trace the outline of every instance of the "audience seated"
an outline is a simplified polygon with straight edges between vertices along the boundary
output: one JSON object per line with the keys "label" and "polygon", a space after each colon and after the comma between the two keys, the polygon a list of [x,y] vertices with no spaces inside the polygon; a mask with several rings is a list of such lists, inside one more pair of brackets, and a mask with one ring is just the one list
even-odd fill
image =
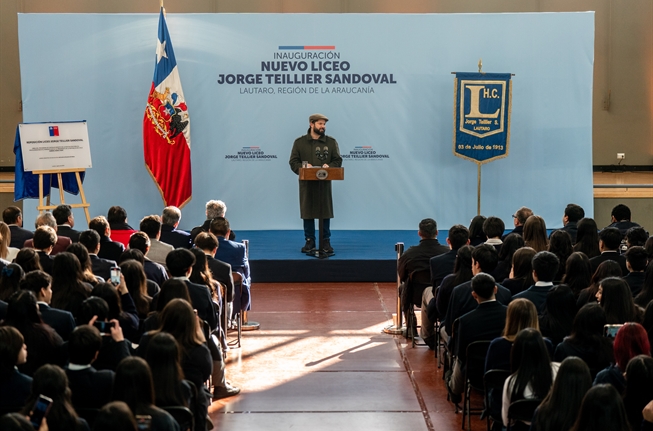
{"label": "audience seated", "polygon": [[475,247],[484,243],[487,239],[483,230],[483,225],[486,219],[487,218],[481,215],[476,215],[471,221],[469,226],[470,236],[470,245]]}
{"label": "audience seated", "polygon": [[512,267],[508,278],[503,280],[502,285],[508,289],[513,296],[527,289],[535,283],[532,274],[532,260],[536,253],[535,250],[530,247],[522,247],[513,253],[512,262]]}
{"label": "audience seated", "polygon": [[646,308],[653,298],[653,265],[650,261],[646,268],[644,280],[641,291],[635,298],[635,303],[641,307]]}
{"label": "audience seated", "polygon": [[107,218],[111,232],[111,237],[113,241],[120,242],[126,247],[128,246],[129,239],[136,230],[131,227],[127,222],[127,213],[125,209],[119,206],[113,206],[108,209]]}
{"label": "audience seated", "polygon": [[118,266],[115,261],[99,257],[98,254],[101,248],[100,242],[101,238],[97,231],[92,229],[81,232],[79,242],[86,247],[90,258],[92,269],[94,275],[100,277],[104,280],[110,280],[110,274],[111,268]]}
{"label": "audience seated", "polygon": [[629,361],[625,372],[626,388],[624,392],[623,400],[626,412],[631,429],[636,430],[640,428],[642,423],[642,410],[653,398],[653,359],[649,354],[637,355]]}
{"label": "audience seated", "polygon": [[583,398],[592,385],[590,371],[584,361],[576,357],[568,357],[561,362],[555,379],[550,391],[536,410],[531,425],[531,431],[552,431],[569,430],[575,423]]}
{"label": "audience seated", "polygon": [[22,211],[17,206],[9,206],[3,210],[2,219],[3,217],[3,222],[7,224],[11,233],[11,240],[8,247],[18,248],[18,249],[22,248],[26,240],[31,239],[34,235],[34,233],[22,227],[23,223]]}
{"label": "audience seated", "polygon": [[113,395],[113,399],[117,401],[122,401],[126,403],[134,415],[144,415],[151,416],[151,429],[163,431],[179,431],[180,427],[170,414],[154,405],[154,388],[150,369],[144,359],[137,357],[131,357],[125,359],[119,364],[115,375]]}
{"label": "audience seated", "polygon": [[607,277],[621,277],[622,275],[621,269],[618,263],[612,260],[608,260],[600,264],[592,276],[591,281],[589,286],[581,291],[578,297],[577,306],[579,308],[588,303],[595,302],[597,301],[596,294],[598,291],[600,282]]}
{"label": "audience seated", "polygon": [[58,235],[69,238],[74,243],[79,241],[80,232],[73,229],[74,225],[74,216],[72,212],[72,208],[70,205],[62,204],[56,207],[52,212],[53,215],[56,222],[56,227]]}
{"label": "audience seated", "polygon": [[548,250],[548,242],[546,228],[546,224],[543,218],[536,215],[531,215],[526,221],[524,225],[524,231],[523,235],[525,242],[525,246],[531,247],[537,252]]}
{"label": "audience seated", "polygon": [[215,258],[215,254],[218,248],[218,240],[216,236],[209,232],[200,232],[195,238],[195,246],[206,255],[207,263],[209,269],[214,279],[221,283],[225,290],[225,298],[227,303],[232,303],[234,295],[234,283],[231,265]]}
{"label": "audience seated", "polygon": [[71,245],[66,251],[73,254],[78,258],[82,272],[82,280],[92,286],[105,281],[102,277],[94,275],[91,262],[91,259],[87,249],[85,246],[78,242]]}
{"label": "audience seated", "polygon": [[513,296],[513,299],[522,298],[530,300],[536,306],[539,316],[544,312],[547,294],[553,286],[553,280],[558,271],[559,261],[556,255],[547,251],[540,251],[532,258],[532,264],[533,270],[532,274],[535,284],[524,291]]}
{"label": "audience seated", "polygon": [[131,342],[136,343],[140,338],[141,334],[139,330],[140,326],[137,309],[124,281],[124,278],[121,274],[121,281],[117,288],[109,283],[100,283],[93,288],[91,295],[105,300],[108,306],[108,313],[107,317],[110,321],[114,319],[118,321],[125,337]]}
{"label": "audience seated", "polygon": [[[496,301],[497,286],[494,279],[490,275],[483,273],[477,273],[471,281],[472,297],[478,304],[477,308],[470,311],[459,318],[457,332],[451,335],[455,338],[452,351],[455,357],[451,373],[447,373],[445,380],[453,402],[457,403],[461,400],[464,387],[464,382],[467,346],[475,341],[490,341],[500,335],[506,321],[506,307]],[[491,245],[478,246],[494,250]]]}
{"label": "audience seated", "polygon": [[585,215],[584,209],[581,206],[571,203],[566,206],[562,220],[563,222],[563,226],[560,230],[567,232],[571,238],[572,244],[576,244],[578,228],[578,223]]}
{"label": "audience seated", "polygon": [[125,431],[138,431],[135,417],[127,405],[127,404],[121,401],[113,401],[103,406],[96,415],[93,427],[93,431],[114,431],[118,430]]}
{"label": "audience seated", "polygon": [[89,229],[96,231],[100,237],[100,247],[97,253],[99,258],[105,259],[113,261],[117,261],[125,248],[121,242],[116,242],[111,239],[111,231],[107,219],[103,216],[97,216],[89,221]]}
{"label": "audience seated", "polygon": [[567,232],[560,230],[554,232],[550,235],[549,242],[549,246],[548,251],[554,254],[558,257],[560,263],[558,267],[558,271],[553,280],[555,284],[559,284],[565,275],[566,265],[566,261],[573,252],[573,248],[570,235]]}
{"label": "audience seated", "polygon": [[611,223],[607,228],[616,228],[620,233],[622,238],[625,237],[628,230],[633,227],[640,227],[639,224],[631,221],[631,211],[629,207],[623,204],[619,204],[612,208],[611,215]]}
{"label": "audience seated", "polygon": [[570,431],[630,431],[624,403],[615,388],[612,385],[602,384],[594,386],[588,390],[583,399],[576,421]]}
{"label": "audience seated", "polygon": [[43,270],[40,263],[40,257],[38,253],[34,249],[24,248],[17,253],[14,263],[19,264],[25,273],[29,272],[33,270]]}
{"label": "audience seated", "polygon": [[[223,201],[219,200],[209,200],[205,206],[205,210],[206,220],[201,226],[197,226],[192,229],[190,234],[191,236],[191,242],[195,242],[195,237],[201,232],[209,232],[211,223],[212,220],[218,217],[225,217],[227,209],[226,205]],[[236,238],[234,232],[230,232],[228,239],[234,242]]]}
{"label": "audience seated", "polygon": [[114,372],[110,370],[97,370],[92,366],[97,358],[103,343],[102,336],[97,328],[89,325],[81,325],[76,328],[71,335],[68,345],[69,364],[65,368],[72,394],[71,402],[76,409],[85,408],[99,409],[110,401],[113,388]]}
{"label": "audience seated", "polygon": [[14,412],[20,410],[25,404],[31,390],[32,378],[18,371],[16,366],[25,364],[27,360],[27,347],[24,341],[23,335],[15,328],[11,326],[0,326],[0,415],[9,412]]}
{"label": "audience seated", "polygon": [[650,345],[646,331],[643,326],[637,323],[630,322],[623,325],[618,331],[615,337],[613,348],[615,361],[606,368],[598,373],[594,381],[594,385],[606,383],[611,384],[615,387],[620,394],[623,394],[626,387],[626,381],[624,375],[627,365],[632,358],[638,355],[645,355],[650,356]]}
{"label": "audience seated", "polygon": [[160,293],[158,296],[155,309],[150,313],[143,323],[143,331],[147,332],[158,329],[161,325],[160,318],[160,314],[167,304],[174,299],[183,299],[190,303],[191,301],[185,281],[176,278],[172,278],[163,283]]}
{"label": "audience seated", "polygon": [[579,221],[577,226],[578,228],[576,242],[574,246],[574,251],[578,252],[582,252],[591,259],[601,254],[598,243],[599,242],[598,235],[598,229],[595,221],[591,218],[584,218]]}
{"label": "audience seated", "polygon": [[7,265],[0,270],[0,300],[7,301],[9,297],[20,289],[20,283],[25,274],[21,266],[13,263]]}
{"label": "audience seated", "polygon": [[505,230],[505,224],[499,217],[491,216],[484,221],[483,226],[483,231],[487,239],[485,244],[494,246],[498,253],[501,249],[503,243],[501,239]]}
{"label": "audience seated", "polygon": [[142,219],[140,223],[139,229],[149,237],[150,241],[149,251],[146,254],[148,258],[155,262],[165,266],[166,264],[166,257],[175,247],[160,241],[161,229],[162,224],[159,215],[151,215]]}
{"label": "audience seated", "polygon": [[510,277],[512,266],[512,260],[515,252],[524,246],[524,241],[522,236],[516,233],[512,233],[504,237],[502,246],[498,253],[498,258],[499,260],[497,266],[491,275],[497,280],[504,280]]}
{"label": "audience seated", "polygon": [[[92,288],[90,284],[84,282],[79,261],[76,256],[71,253],[63,252],[58,255],[54,260],[52,275],[52,296],[51,303],[55,308],[70,311],[77,320],[82,302],[90,296]],[[84,233],[79,237],[83,239]]]}
{"label": "audience seated", "polygon": [[560,364],[556,362],[551,362],[545,343],[539,331],[533,328],[527,328],[520,331],[515,338],[511,353],[511,369],[512,373],[504,385],[502,401],[502,417],[504,426],[509,426],[508,409],[511,403],[521,399],[544,399],[548,394],[553,384]]}
{"label": "audience seated", "polygon": [[36,297],[39,310],[43,322],[54,329],[65,342],[68,339],[75,326],[74,316],[68,311],[58,309],[50,306],[53,294],[51,286],[51,277],[43,271],[36,270],[27,273],[25,277],[20,284],[21,289],[33,292]]}
{"label": "audience seated", "polygon": [[502,237],[502,239],[505,243],[505,238],[510,234],[516,234],[522,237],[523,233],[523,227],[526,221],[533,213],[531,209],[526,207],[521,207],[516,211],[514,215],[512,215],[514,225],[514,229],[510,232]]}
{"label": "audience seated", "polygon": [[127,289],[136,307],[138,318],[144,320],[150,311],[150,306],[152,299],[148,294],[147,289],[146,276],[142,264],[135,260],[128,260],[120,264],[121,271]]}
{"label": "audience seated", "polygon": [[570,288],[566,284],[561,284],[550,289],[546,297],[546,302],[544,312],[539,319],[540,330],[543,336],[551,340],[554,347],[561,343],[565,337],[571,334],[574,318],[576,314],[576,300]]}
{"label": "audience seated", "polygon": [[181,211],[179,208],[173,206],[169,206],[164,208],[161,219],[162,222],[160,239],[161,241],[170,245],[174,248],[190,248],[192,245],[190,233],[177,229],[182,216]]}
{"label": "audience seated", "polygon": [[20,248],[12,247],[10,246],[11,240],[11,232],[8,225],[4,222],[0,222],[0,261],[3,261],[5,264],[13,261],[17,254]]}
{"label": "audience seated", "polygon": [[572,291],[576,300],[582,290],[590,286],[592,275],[589,259],[583,252],[573,252],[566,261],[565,270],[565,274],[562,280],[562,283],[566,284]]}
{"label": "audience seated", "polygon": [[40,395],[44,395],[52,399],[47,417],[47,423],[49,431],[90,431],[88,423],[77,415],[71,403],[71,392],[68,386],[68,380],[66,374],[59,366],[47,364],[39,368],[34,375],[33,380],[31,393],[22,414],[29,415],[31,409]]}
{"label": "audience seated", "polygon": [[626,249],[636,246],[645,247],[646,243],[649,238],[649,236],[645,229],[641,227],[631,227],[626,233],[625,239],[625,243]]}
{"label": "audience seated", "polygon": [[619,264],[623,276],[628,275],[628,270],[626,266],[626,258],[619,254],[619,247],[621,240],[621,235],[618,229],[613,227],[608,227],[599,232],[599,248],[601,252],[600,255],[590,259],[592,271],[596,271],[600,263],[609,260],[615,261]]}
{"label": "audience seated", "polygon": [[599,304],[585,304],[578,312],[573,323],[571,335],[563,340],[556,348],[554,355],[554,361],[560,362],[567,357],[572,356],[577,356],[584,360],[587,364],[594,378],[599,371],[607,367],[613,360],[613,355],[611,342],[607,338],[603,336],[604,328],[606,321],[605,313]]}
{"label": "audience seated", "polygon": [[57,235],[53,228],[46,226],[41,226],[35,230],[33,237],[33,245],[39,256],[39,260],[41,269],[52,276],[53,258],[51,255],[53,248],[57,241]]}
{"label": "audience seated", "polygon": [[623,324],[627,322],[641,322],[643,315],[643,310],[634,303],[630,290],[627,284],[623,279],[616,277],[608,277],[600,282],[599,288],[597,294],[597,301],[603,308],[605,312],[607,324]]}
{"label": "audience seated", "polygon": [[[38,216],[35,223],[35,228],[42,226],[48,226],[54,229],[55,233],[57,234],[57,238],[50,255],[53,256],[61,252],[65,251],[72,243],[71,239],[65,236],[59,234],[57,224],[52,214],[48,212],[45,212]],[[34,248],[33,239],[27,239],[22,247]]]}
{"label": "audience seated", "polygon": [[8,302],[7,315],[2,325],[17,328],[24,338],[29,354],[25,363],[17,367],[23,373],[32,376],[41,365],[49,363],[60,365],[64,364],[63,340],[51,327],[43,323],[38,308],[35,295],[30,291],[22,290],[12,295]]}
{"label": "audience seated", "polygon": [[129,241],[129,250],[135,249],[140,251],[143,255],[143,266],[147,279],[156,283],[160,287],[168,278],[168,274],[166,268],[162,265],[153,261],[147,256],[150,249],[150,239],[146,233],[142,232],[136,232],[131,237]]}
{"label": "audience seated", "polygon": [[[147,277],[147,272],[145,272],[145,258],[143,254],[140,250],[134,248],[132,249],[128,249],[122,253],[118,262],[119,265],[129,260],[133,260],[139,263],[143,269],[145,274],[146,292],[150,298],[157,294],[160,290],[160,285]],[[167,280],[167,274],[164,268],[160,265],[157,264],[166,275]]]}
{"label": "audience seated", "polygon": [[473,276],[471,264],[472,264],[472,252],[475,248],[469,245],[466,245],[459,248],[456,255],[456,259],[454,264],[453,273],[445,277],[439,287],[435,301],[431,300],[428,305],[427,310],[428,314],[428,318],[432,323],[439,317],[443,322],[446,315],[452,291],[457,286],[471,280]]}
{"label": "audience seated", "polygon": [[630,289],[632,296],[635,297],[639,294],[643,287],[645,279],[645,272],[647,265],[647,257],[645,249],[640,246],[634,246],[629,248],[624,255],[626,258],[626,265],[629,272],[623,278],[627,283]]}

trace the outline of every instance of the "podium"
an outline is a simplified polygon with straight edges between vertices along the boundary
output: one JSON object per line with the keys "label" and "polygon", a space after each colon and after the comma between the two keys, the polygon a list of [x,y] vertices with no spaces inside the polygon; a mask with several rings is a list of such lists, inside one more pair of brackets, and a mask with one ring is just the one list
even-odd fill
{"label": "podium", "polygon": [[[318,167],[312,167],[308,168],[300,168],[299,173],[299,180],[308,181],[329,181],[344,180],[344,168],[340,167],[330,167],[326,168]],[[317,258],[322,259],[330,257],[327,253],[323,251],[323,219],[319,218],[319,241],[318,246],[315,252],[310,254]]]}

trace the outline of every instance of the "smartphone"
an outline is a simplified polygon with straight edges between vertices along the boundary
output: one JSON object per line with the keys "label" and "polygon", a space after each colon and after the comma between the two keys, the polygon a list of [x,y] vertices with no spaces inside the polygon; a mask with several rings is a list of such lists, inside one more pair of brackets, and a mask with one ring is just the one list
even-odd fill
{"label": "smartphone", "polygon": [[616,335],[618,331],[623,325],[624,324],[607,324],[605,325],[604,326],[604,336],[610,338],[615,338]]}
{"label": "smartphone", "polygon": [[103,334],[111,334],[111,329],[113,326],[113,322],[97,321],[92,325],[95,327]]}
{"label": "smartphone", "polygon": [[137,423],[137,427],[138,431],[150,431],[151,429],[151,425],[152,417],[149,415],[135,415],[135,418]]}
{"label": "smartphone", "polygon": [[110,271],[110,280],[112,284],[116,285],[120,284],[120,279],[121,269],[118,267],[112,267]]}
{"label": "smartphone", "polygon": [[39,395],[39,397],[36,401],[30,413],[30,421],[36,430],[40,427],[42,421],[47,415],[50,409],[52,403],[52,399],[48,397],[43,395]]}

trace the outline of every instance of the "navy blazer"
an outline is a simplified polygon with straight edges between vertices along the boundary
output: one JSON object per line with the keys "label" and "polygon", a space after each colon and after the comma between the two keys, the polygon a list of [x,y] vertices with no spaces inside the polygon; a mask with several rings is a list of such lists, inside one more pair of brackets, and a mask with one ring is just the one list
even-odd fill
{"label": "navy blazer", "polygon": [[459,319],[458,328],[456,336],[455,353],[459,360],[464,364],[466,359],[466,350],[468,345],[476,341],[490,341],[500,336],[505,325],[507,307],[496,301],[487,301],[477,304],[477,308],[463,315]]}
{"label": "navy blazer", "polygon": [[120,258],[121,254],[124,252],[125,248],[123,244],[119,242],[112,241],[109,237],[102,236],[100,240],[100,249],[98,253],[98,258],[105,259],[117,262]]}
{"label": "navy blazer", "polygon": [[[208,287],[204,285],[194,283],[185,278],[181,278],[186,284],[191,301],[192,307],[196,310],[199,317],[210,325],[211,329],[216,329],[219,323],[217,313]],[[153,297],[151,304],[151,309],[154,310],[158,301],[159,293]]]}
{"label": "navy blazer", "polygon": [[249,286],[250,282],[250,269],[246,249],[244,244],[231,241],[222,237],[218,237],[219,246],[214,258],[231,265],[232,271],[242,272],[245,277],[244,283]]}
{"label": "navy blazer", "polygon": [[93,408],[98,409],[111,401],[112,397],[114,377],[114,372],[110,370],[101,370],[99,371],[92,367],[80,370],[70,370],[67,366],[65,370],[67,375],[72,395],[72,404],[76,409],[83,408]]}
{"label": "navy blazer", "polygon": [[624,255],[620,255],[618,251],[607,251],[601,253],[601,254],[590,259],[591,270],[593,274],[600,264],[608,260],[612,260],[618,263],[621,269],[622,273],[622,278],[629,274],[629,272],[626,266],[626,259]]}
{"label": "navy blazer", "polygon": [[234,294],[234,284],[231,266],[227,263],[221,261],[207,254],[207,263],[214,279],[226,286],[225,296],[227,302],[232,302]]}
{"label": "navy blazer", "polygon": [[101,258],[94,254],[89,254],[92,266],[92,270],[94,275],[101,277],[106,281],[110,281],[110,271],[112,267],[116,267],[117,263],[114,261]]}
{"label": "navy blazer", "polygon": [[433,289],[440,285],[442,281],[445,277],[453,272],[457,251],[452,249],[445,253],[432,257],[429,262],[431,274],[431,285]]}
{"label": "navy blazer", "polygon": [[[465,314],[475,309],[478,305],[477,301],[473,298],[472,293],[471,280],[455,287],[452,292],[444,321],[445,327],[447,334],[451,335],[453,321]],[[497,289],[496,298],[499,303],[506,306],[510,303],[512,296],[511,291],[497,283]]]}
{"label": "navy blazer", "polygon": [[50,307],[49,305],[43,302],[39,302],[38,304],[43,322],[50,326],[61,336],[64,341],[68,340],[69,336],[76,326],[73,315],[68,311]]}
{"label": "navy blazer", "polygon": [[49,255],[42,251],[36,251],[39,256],[40,264],[44,272],[45,272],[50,275],[52,275],[53,262],[53,257]]}
{"label": "navy blazer", "polygon": [[70,238],[73,243],[75,243],[79,241],[80,232],[71,228],[70,226],[64,225],[58,225],[57,228],[57,235],[64,236]]}
{"label": "navy blazer", "polygon": [[32,378],[25,374],[21,373],[16,369],[14,368],[10,373],[7,379],[0,380],[0,415],[11,412],[15,412],[21,410],[24,406],[31,392]]}
{"label": "navy blazer", "polygon": [[174,227],[169,225],[163,224],[161,228],[161,232],[159,240],[163,242],[171,245],[175,248],[184,248],[188,249],[192,246],[190,234],[184,231],[175,229]]}
{"label": "navy blazer", "polygon": [[9,225],[11,236],[11,240],[9,246],[20,249],[22,248],[26,240],[33,238],[34,234],[33,232],[23,228],[16,225]]}
{"label": "navy blazer", "polygon": [[554,287],[549,285],[545,286],[541,286],[533,285],[527,289],[517,294],[512,297],[513,300],[519,298],[524,298],[530,300],[535,306],[537,310],[538,315],[541,316],[544,312],[546,308],[546,300],[548,292]]}
{"label": "navy blazer", "polygon": [[164,266],[149,259],[150,258],[145,257],[144,264],[144,269],[147,279],[155,282],[160,286],[169,278],[166,270]]}

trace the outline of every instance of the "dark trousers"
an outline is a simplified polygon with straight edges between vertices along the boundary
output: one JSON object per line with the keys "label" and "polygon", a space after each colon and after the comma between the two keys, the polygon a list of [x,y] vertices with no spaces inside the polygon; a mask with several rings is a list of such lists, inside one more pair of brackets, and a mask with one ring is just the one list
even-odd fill
{"label": "dark trousers", "polygon": [[[315,225],[315,219],[303,219],[305,238],[307,240],[309,239],[316,240]],[[323,219],[323,239],[329,239],[331,235],[330,228],[330,219]]]}

